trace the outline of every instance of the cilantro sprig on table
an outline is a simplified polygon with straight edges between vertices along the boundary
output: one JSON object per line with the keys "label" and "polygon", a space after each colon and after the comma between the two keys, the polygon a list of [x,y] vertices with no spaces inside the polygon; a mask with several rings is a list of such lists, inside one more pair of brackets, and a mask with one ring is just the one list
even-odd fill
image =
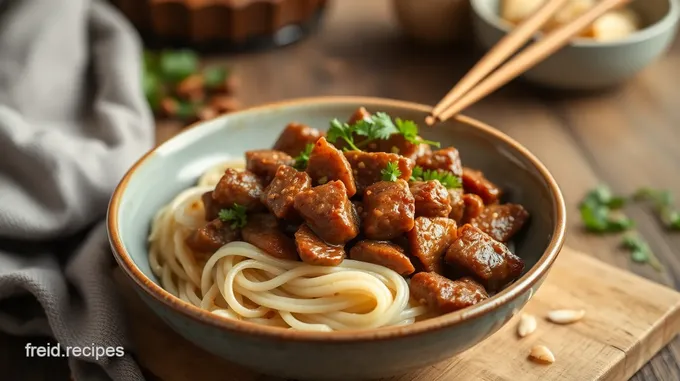
{"label": "cilantro sprig on table", "polygon": [[397,180],[402,174],[398,167],[398,163],[394,162],[388,162],[385,169],[381,170],[382,179],[383,181],[396,182]]}
{"label": "cilantro sprig on table", "polygon": [[424,181],[437,180],[448,189],[455,189],[462,188],[462,183],[459,177],[455,176],[453,173],[446,171],[424,170],[421,166],[415,166],[413,169],[410,181]]}
{"label": "cilantro sprig on table", "polygon": [[[383,112],[377,112],[368,119],[363,119],[351,124],[340,122],[337,118],[331,121],[327,136],[329,141],[334,142],[341,140],[345,142],[350,150],[359,150],[375,140],[386,140],[395,134],[400,134],[408,141],[415,144],[428,144],[439,147],[440,143],[423,139],[418,136],[418,126],[412,121],[405,121],[398,118],[393,122],[390,116]],[[365,139],[359,142],[355,142],[355,136],[363,136]]]}
{"label": "cilantro sprig on table", "polygon": [[221,209],[218,214],[218,218],[223,222],[227,223],[231,222],[230,228],[237,229],[242,228],[246,225],[247,221],[247,211],[245,207],[241,205],[235,203],[232,208],[225,209]]}
{"label": "cilantro sprig on table", "polygon": [[623,236],[621,246],[630,251],[631,261],[648,264],[658,271],[662,271],[662,264],[655,256],[647,242],[638,233],[631,231],[635,225],[633,220],[623,214],[621,209],[631,201],[651,203],[653,212],[658,215],[665,228],[672,230],[680,230],[680,212],[674,207],[672,194],[667,190],[662,190],[647,188],[641,188],[629,197],[614,195],[607,186],[601,185],[586,194],[579,207],[582,223],[588,231],[600,234],[615,233],[626,231],[630,231]]}

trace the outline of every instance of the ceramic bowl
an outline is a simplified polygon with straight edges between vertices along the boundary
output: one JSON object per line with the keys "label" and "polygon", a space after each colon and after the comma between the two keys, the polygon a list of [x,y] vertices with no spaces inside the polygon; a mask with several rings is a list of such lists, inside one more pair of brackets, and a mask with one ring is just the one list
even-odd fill
{"label": "ceramic bowl", "polygon": [[321,378],[347,379],[370,378],[399,374],[449,358],[469,348],[495,332],[517,313],[543,282],[563,243],[565,228],[565,208],[563,198],[553,177],[533,155],[512,139],[484,123],[462,116],[431,129],[421,128],[424,136],[458,148],[465,165],[480,169],[506,191],[508,200],[523,204],[533,216],[528,226],[516,242],[516,251],[527,263],[520,279],[493,297],[472,307],[410,325],[361,331],[324,333],[295,331],[222,318],[181,301],[162,289],[150,269],[147,254],[147,240],[153,215],[177,194],[194,183],[203,171],[230,156],[243,154],[246,150],[270,147],[287,123],[296,120],[324,130],[332,118],[346,118],[361,105],[372,111],[384,111],[394,116],[422,122],[430,107],[406,102],[372,98],[333,97],[297,100],[254,108],[198,124],[166,142],[139,160],[120,182],[112,198],[107,216],[110,242],[117,262],[134,284],[134,288],[149,307],[182,336],[211,352],[263,373],[298,379]]}
{"label": "ceramic bowl", "polygon": [[[623,39],[609,42],[601,42],[585,39],[577,39],[528,71],[522,77],[529,81],[547,87],[572,90],[589,90],[610,87],[626,81],[659,58],[666,52],[675,38],[680,12],[680,0],[634,0],[629,5],[641,18],[646,26],[641,30]],[[473,25],[475,36],[482,47],[489,49],[493,46],[511,30],[511,26],[499,17],[501,0],[471,0],[473,15]]]}

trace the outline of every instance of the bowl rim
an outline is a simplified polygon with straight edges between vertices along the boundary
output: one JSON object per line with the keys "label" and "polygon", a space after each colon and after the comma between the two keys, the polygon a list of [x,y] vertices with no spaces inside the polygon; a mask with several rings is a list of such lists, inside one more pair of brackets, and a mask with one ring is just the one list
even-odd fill
{"label": "bowl rim", "polygon": [[[635,32],[624,38],[610,41],[597,41],[592,39],[582,38],[577,38],[570,42],[566,47],[595,49],[593,48],[617,47],[637,43],[651,39],[660,35],[676,25],[680,19],[680,0],[665,0],[668,4],[668,12],[662,17],[653,23]],[[483,19],[486,23],[491,25],[505,34],[508,34],[513,28],[509,25],[495,12],[488,13],[479,8],[481,2],[486,0],[470,0],[471,8],[476,15]]]}
{"label": "bowl rim", "polygon": [[310,106],[328,104],[345,104],[364,105],[371,107],[387,106],[421,112],[430,112],[431,106],[405,101],[373,97],[341,96],[302,98],[270,103],[229,114],[204,122],[198,122],[191,125],[185,130],[147,152],[127,172],[114,190],[107,212],[107,230],[114,257],[125,274],[145,293],[156,301],[199,323],[240,334],[245,334],[281,340],[291,340],[300,342],[355,342],[381,340],[411,336],[460,324],[486,314],[516,299],[532,287],[547,273],[557,257],[564,243],[566,226],[566,207],[560,188],[545,166],[523,146],[510,137],[490,126],[475,119],[461,115],[455,119],[510,146],[531,163],[547,183],[554,203],[555,226],[548,246],[535,265],[524,275],[496,295],[480,303],[462,310],[417,322],[408,326],[385,327],[367,330],[324,332],[298,331],[260,325],[253,323],[231,319],[210,313],[172,295],[144,274],[136,265],[124,246],[118,229],[118,217],[121,200],[129,182],[136,172],[156,151],[169,144],[175,144],[189,134],[195,134],[200,127],[216,123],[237,114],[244,115],[250,114],[254,116],[263,111],[298,106]]}

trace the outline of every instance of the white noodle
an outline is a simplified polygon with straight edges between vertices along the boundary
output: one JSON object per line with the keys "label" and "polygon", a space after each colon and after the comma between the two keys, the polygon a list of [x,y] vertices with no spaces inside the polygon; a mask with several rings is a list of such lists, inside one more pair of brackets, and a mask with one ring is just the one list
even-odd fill
{"label": "white noodle", "polygon": [[149,262],[153,272],[160,280],[161,286],[170,293],[188,303],[227,318],[297,330],[320,331],[353,330],[410,324],[429,313],[425,307],[410,300],[407,281],[394,271],[379,265],[347,259],[337,266],[314,266],[299,262],[274,258],[251,244],[244,242],[232,242],[219,249],[206,260],[192,251],[185,243],[185,239],[195,229],[205,223],[201,195],[214,188],[226,168],[244,168],[243,161],[220,163],[209,170],[198,180],[198,185],[185,190],[157,213],[153,220],[150,236]]}

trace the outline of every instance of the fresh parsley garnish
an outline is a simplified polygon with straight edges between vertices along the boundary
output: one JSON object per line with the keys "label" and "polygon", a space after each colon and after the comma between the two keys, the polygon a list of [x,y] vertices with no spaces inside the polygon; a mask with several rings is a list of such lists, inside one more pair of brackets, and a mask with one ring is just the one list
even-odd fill
{"label": "fresh parsley garnish", "polygon": [[439,148],[441,143],[437,142],[423,139],[418,135],[418,126],[413,121],[409,120],[402,120],[399,118],[395,119],[396,127],[401,135],[403,135],[406,140],[414,144],[428,144]]}
{"label": "fresh parsley garnish", "polygon": [[630,250],[631,258],[634,262],[648,264],[658,271],[662,271],[662,266],[649,247],[649,246],[645,240],[637,234],[631,233],[624,235],[622,245],[629,250]]}
{"label": "fresh parsley garnish", "polygon": [[663,223],[667,227],[673,230],[680,230],[680,212],[674,208],[673,204],[674,204],[673,196],[669,190],[659,190],[647,188],[642,188],[633,195],[634,199],[640,201],[650,201],[655,212],[659,217]]}
{"label": "fresh parsley garnish", "polygon": [[219,211],[218,216],[221,221],[226,223],[231,222],[231,228],[234,229],[242,228],[246,225],[247,221],[247,216],[245,207],[238,204],[234,204],[232,208],[227,209],[223,209]]}
{"label": "fresh parsley garnish", "polygon": [[315,145],[310,143],[306,145],[304,150],[295,158],[294,168],[299,169],[297,170],[302,170],[306,169],[312,151]]}
{"label": "fresh parsley garnish", "polygon": [[397,180],[402,174],[398,167],[398,163],[394,162],[388,162],[386,166],[387,167],[380,171],[382,175],[382,180],[385,181],[396,182]]}
{"label": "fresh parsley garnish", "polygon": [[628,230],[634,226],[634,222],[629,218],[617,211],[625,205],[625,198],[613,195],[608,187],[604,185],[601,185],[588,193],[579,206],[579,210],[582,221],[586,229],[592,232],[603,233],[613,233]]}
{"label": "fresh parsley garnish", "polygon": [[330,127],[327,133],[327,138],[330,142],[335,143],[338,139],[342,139],[352,150],[360,150],[354,143],[354,137],[353,135],[354,131],[352,126],[347,123],[341,123],[337,118],[330,121]]}
{"label": "fresh parsley garnish", "polygon": [[[327,137],[329,141],[334,142],[340,139],[347,143],[351,150],[359,150],[375,140],[388,140],[392,135],[399,134],[403,135],[406,140],[414,144],[419,144],[424,143],[439,147],[440,143],[422,139],[418,135],[418,126],[412,121],[405,121],[398,118],[393,122],[389,115],[383,112],[376,112],[367,120],[360,120],[352,124],[340,122],[337,118],[331,121]],[[360,142],[354,142],[355,135],[366,138]]]}
{"label": "fresh parsley garnish", "polygon": [[459,177],[448,171],[429,170],[425,170],[419,166],[415,166],[413,169],[410,181],[426,181],[437,180],[448,189],[456,189],[462,187],[462,183]]}

